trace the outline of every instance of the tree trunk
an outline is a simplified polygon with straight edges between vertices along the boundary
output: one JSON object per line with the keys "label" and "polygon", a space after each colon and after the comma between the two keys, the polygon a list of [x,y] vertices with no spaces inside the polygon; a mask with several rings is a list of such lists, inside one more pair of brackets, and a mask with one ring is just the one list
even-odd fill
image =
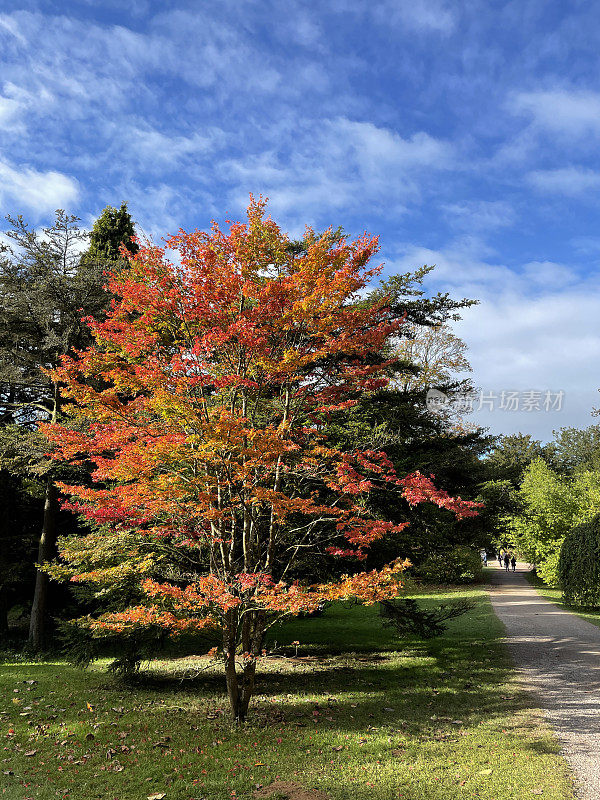
{"label": "tree trunk", "polygon": [[235,611],[229,611],[224,632],[225,675],[228,695],[233,716],[237,724],[243,723],[246,718],[250,701],[254,693],[256,669],[256,661],[261,652],[265,630],[264,612],[260,611],[246,612],[242,626],[241,636],[243,667],[239,675],[236,667],[237,633],[237,621]]}
{"label": "tree trunk", "polygon": [[[34,597],[31,612],[29,635],[29,643],[35,650],[41,650],[45,647],[47,639],[47,618],[48,586],[49,582],[47,574],[37,569]],[[37,564],[41,565],[51,560],[55,555],[57,534],[56,530],[57,502],[57,490],[52,479],[49,475],[47,479],[42,531],[39,543]]]}
{"label": "tree trunk", "polygon": [[225,675],[228,695],[232,714],[236,722],[240,722],[240,695],[238,679],[235,660],[236,656],[236,627],[235,612],[231,610],[227,613],[226,625],[223,634]]}
{"label": "tree trunk", "polygon": [[0,635],[4,635],[8,634],[9,630],[8,619],[8,601],[5,589],[0,588]]}

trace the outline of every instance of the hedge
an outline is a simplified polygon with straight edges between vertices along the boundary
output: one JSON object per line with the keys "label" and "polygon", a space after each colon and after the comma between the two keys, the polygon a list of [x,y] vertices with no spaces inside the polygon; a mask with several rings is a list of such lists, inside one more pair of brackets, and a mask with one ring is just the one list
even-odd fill
{"label": "hedge", "polygon": [[558,568],[559,585],[563,592],[563,598],[565,602],[572,605],[592,607],[600,605],[600,513],[588,521],[573,527],[566,536],[561,547]]}

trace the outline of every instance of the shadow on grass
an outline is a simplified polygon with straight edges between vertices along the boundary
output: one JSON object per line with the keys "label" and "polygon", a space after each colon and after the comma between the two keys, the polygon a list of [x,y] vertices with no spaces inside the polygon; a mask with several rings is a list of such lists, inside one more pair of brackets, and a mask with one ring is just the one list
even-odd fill
{"label": "shadow on grass", "polygon": [[[309,670],[284,672],[259,673],[249,721],[251,727],[275,721],[301,726],[316,725],[344,732],[362,732],[370,726],[401,728],[415,736],[429,736],[429,731],[443,727],[455,732],[458,723],[466,727],[484,720],[488,722],[527,706],[525,695],[499,696],[498,688],[506,682],[510,671],[508,663],[491,660],[488,647],[474,647],[470,661],[465,663],[463,646],[432,647],[423,644],[419,647],[412,646],[410,657],[393,656],[369,665],[346,659],[344,663],[334,659]],[[223,676],[219,673],[181,679],[166,675],[141,674],[133,681],[126,682],[95,672],[96,690],[124,695],[128,707],[143,707],[146,718],[165,714],[165,706],[172,703],[182,725],[198,723],[198,713],[208,713],[217,706],[220,710],[218,726],[229,723]],[[29,679],[47,682],[50,664],[26,665]],[[68,725],[81,720],[81,709],[66,707],[60,719]],[[79,673],[84,683],[87,675]],[[77,691],[74,680],[71,687]]]}
{"label": "shadow on grass", "polygon": [[[530,707],[531,698],[509,684],[513,669],[501,641],[503,629],[492,613],[485,597],[469,615],[454,621],[445,635],[432,641],[399,640],[381,625],[375,609],[331,609],[320,621],[300,620],[288,623],[275,632],[284,646],[299,638],[299,630],[304,631],[304,648],[319,647],[321,655],[315,660],[283,659],[259,665],[257,686],[248,723],[240,730],[231,723],[222,673],[217,669],[197,674],[179,671],[194,661],[159,662],[127,684],[99,668],[84,672],[54,662],[0,665],[0,683],[5,691],[4,707],[22,730],[23,748],[34,723],[43,740],[35,745],[56,760],[62,752],[52,742],[72,735],[99,760],[67,769],[85,771],[94,788],[86,788],[86,800],[109,796],[99,782],[106,776],[113,795],[126,799],[150,795],[145,775],[157,776],[159,790],[169,789],[159,771],[184,751],[187,767],[181,774],[206,774],[212,783],[201,796],[208,798],[228,797],[230,759],[241,759],[261,783],[273,779],[271,773],[257,777],[265,762],[290,779],[300,774],[310,759],[310,780],[320,784],[336,765],[349,764],[347,775],[368,774],[379,789],[358,794],[349,784],[339,784],[340,798],[391,797],[391,792],[415,780],[420,800],[440,800],[442,790],[425,771],[414,778],[413,765],[439,763],[445,770],[449,756],[471,764],[473,759],[483,759],[473,771],[487,767],[486,759],[506,727],[517,726],[520,713]],[[117,775],[101,773],[95,763],[109,764],[105,753],[121,730],[136,750],[122,759],[125,769]],[[550,740],[536,740],[534,720],[520,747],[543,760],[557,751]],[[14,688],[28,702],[40,700],[31,717],[18,718],[11,707]],[[215,758],[228,758],[223,778],[211,777]],[[132,794],[117,787],[125,780],[131,767]],[[91,724],[97,723],[91,743],[87,741]],[[509,758],[518,745],[505,745]],[[176,800],[196,794],[186,793],[172,794]],[[54,727],[70,732],[55,736]],[[93,715],[86,707],[86,700],[93,704]],[[389,771],[383,779],[380,763]],[[339,654],[343,646],[353,651]]]}

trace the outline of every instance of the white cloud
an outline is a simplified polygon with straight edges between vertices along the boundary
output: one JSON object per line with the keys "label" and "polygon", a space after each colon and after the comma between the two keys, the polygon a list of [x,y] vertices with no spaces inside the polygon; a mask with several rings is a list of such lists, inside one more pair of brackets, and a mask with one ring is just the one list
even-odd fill
{"label": "white cloud", "polygon": [[451,145],[420,131],[407,139],[386,128],[379,127],[369,122],[352,121],[346,118],[338,118],[297,129],[291,152],[283,154],[274,149],[240,159],[230,159],[220,165],[223,180],[235,183],[232,195],[238,205],[246,206],[249,191],[269,195],[271,209],[276,213],[291,214],[319,214],[324,210],[359,207],[366,201],[379,202],[386,198],[386,212],[401,213],[408,202],[418,202],[422,186],[430,174],[453,167],[454,152]]}
{"label": "white cloud", "polygon": [[538,191],[551,194],[560,194],[573,197],[600,189],[600,173],[592,170],[579,167],[565,167],[548,170],[537,170],[529,172],[526,177],[528,182]]}
{"label": "white cloud", "polygon": [[374,172],[384,174],[390,169],[410,169],[423,166],[445,167],[449,165],[451,150],[449,145],[423,132],[416,133],[409,139],[405,139],[389,129],[379,127],[369,122],[357,122],[341,118],[329,124],[332,148],[339,143],[339,149],[352,151],[365,176]]}
{"label": "white cloud", "polygon": [[380,0],[369,4],[361,0],[330,0],[329,5],[330,9],[340,14],[353,14],[362,16],[369,13],[375,21],[383,25],[413,32],[437,32],[446,33],[450,32],[455,28],[457,21],[457,3],[453,4],[444,0]]}
{"label": "white cloud", "polygon": [[13,130],[18,121],[18,117],[21,115],[22,107],[17,101],[9,97],[1,96],[0,94],[0,130]]}
{"label": "white cloud", "polygon": [[185,161],[198,159],[211,153],[225,141],[225,135],[220,128],[208,127],[189,136],[179,135],[168,135],[144,123],[128,126],[111,123],[105,129],[107,139],[115,143],[114,152],[121,156],[126,153],[130,164],[140,166],[149,173],[177,168]]}
{"label": "white cloud", "polygon": [[451,5],[440,0],[389,0],[386,2],[375,4],[375,12],[380,21],[389,24],[394,24],[412,30],[450,32],[456,25],[455,13]]}
{"label": "white cloud", "polygon": [[566,391],[561,412],[516,412],[483,410],[471,416],[472,420],[491,428],[495,433],[523,430],[544,439],[552,438],[552,430],[564,425],[583,426],[591,424],[590,412],[593,406],[599,405],[600,372],[592,367],[600,362],[600,333],[590,327],[590,320],[600,317],[600,271],[582,280],[572,268],[552,262],[530,262],[517,271],[500,264],[488,261],[470,239],[468,247],[459,241],[441,250],[428,250],[414,246],[407,246],[401,256],[390,265],[394,271],[403,272],[423,264],[438,264],[428,281],[431,288],[480,300],[480,304],[464,312],[462,321],[455,325],[456,333],[468,343],[475,385],[498,396],[501,391]]}
{"label": "white cloud", "polygon": [[26,39],[21,32],[17,21],[8,15],[2,14],[0,16],[0,28],[8,32],[13,37],[21,43],[25,43]]}
{"label": "white cloud", "polygon": [[533,261],[524,265],[522,269],[523,276],[533,287],[537,286],[544,290],[557,289],[562,288],[577,281],[576,273],[568,266],[554,262],[548,261]]}
{"label": "white cloud", "polygon": [[30,167],[16,168],[5,161],[0,160],[0,202],[7,211],[11,211],[13,206],[18,211],[25,207],[39,214],[50,212],[58,208],[67,208],[75,203],[79,194],[78,184],[74,179],[62,173],[54,171],[41,172]]}
{"label": "white cloud", "polygon": [[512,225],[515,217],[514,211],[511,205],[504,201],[498,201],[468,200],[463,202],[443,205],[442,209],[446,214],[453,227],[473,232],[486,231]]}
{"label": "white cloud", "polygon": [[537,126],[559,135],[578,136],[591,133],[600,133],[600,94],[595,92],[555,90],[553,91],[521,92],[516,94],[511,98],[510,105],[513,111],[529,116]]}

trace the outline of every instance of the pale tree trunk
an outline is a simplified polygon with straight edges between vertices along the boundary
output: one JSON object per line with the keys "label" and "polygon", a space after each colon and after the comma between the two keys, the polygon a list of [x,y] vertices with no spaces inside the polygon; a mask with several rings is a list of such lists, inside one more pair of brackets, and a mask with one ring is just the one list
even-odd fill
{"label": "pale tree trunk", "polygon": [[[56,524],[58,509],[58,494],[51,472],[47,475],[42,530],[39,542],[37,564],[42,565],[52,560],[56,554],[57,529]],[[36,581],[30,619],[29,638],[29,644],[36,650],[43,650],[47,643],[47,609],[48,603],[49,581],[47,574],[38,569],[36,573]],[[60,395],[58,384],[54,383],[54,390],[53,405],[50,424],[55,424],[57,420],[59,411]]]}
{"label": "pale tree trunk", "polygon": [[[47,613],[49,580],[47,574],[37,569],[34,596],[31,612],[29,635],[29,643],[35,650],[41,650],[45,647],[47,639]],[[42,530],[39,543],[37,564],[42,565],[53,559],[56,553],[56,540],[57,536],[56,519],[58,507],[57,502],[57,491],[52,477],[48,476],[46,484],[46,491]]]}

